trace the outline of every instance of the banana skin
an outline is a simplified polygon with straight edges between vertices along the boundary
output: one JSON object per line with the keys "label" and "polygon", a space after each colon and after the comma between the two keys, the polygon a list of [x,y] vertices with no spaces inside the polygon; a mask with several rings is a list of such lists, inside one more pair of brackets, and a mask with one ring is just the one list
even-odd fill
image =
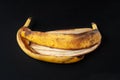
{"label": "banana skin", "polygon": [[[26,22],[18,31],[16,37],[17,35],[17,40],[18,44],[23,51],[29,56],[35,59],[48,62],[55,63],[60,63],[65,64],[77,62],[83,59],[85,55],[85,54],[89,53],[93,51],[100,45],[101,41],[101,35],[95,23],[92,23],[92,28],[88,28],[80,29],[80,32],[82,29],[83,33],[79,33],[78,35],[78,33],[74,35],[75,34],[69,34],[69,33],[67,34],[55,33],[56,31],[54,32],[55,31],[45,32],[35,31],[31,31],[28,27],[31,21],[31,18],[28,18]],[[72,50],[89,48],[92,50],[89,50],[89,51],[79,55],[75,56],[63,56],[47,55],[41,54],[37,52],[32,48],[30,47],[30,43],[37,43],[35,44],[39,45],[55,48],[68,50],[70,49]],[[93,47],[94,45],[98,45],[93,49],[91,49],[92,45]],[[59,30],[57,31],[58,33],[59,31]],[[85,33],[84,31],[85,29]]]}

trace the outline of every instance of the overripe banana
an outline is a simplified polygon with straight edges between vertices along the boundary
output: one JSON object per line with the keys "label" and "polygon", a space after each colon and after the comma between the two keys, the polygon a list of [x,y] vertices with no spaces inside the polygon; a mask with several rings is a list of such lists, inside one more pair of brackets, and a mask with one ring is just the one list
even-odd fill
{"label": "overripe banana", "polygon": [[48,62],[57,63],[71,63],[79,61],[83,59],[85,54],[89,53],[97,48],[101,42],[101,35],[98,29],[96,24],[94,23],[92,23],[92,28],[81,28],[73,29],[63,30],[47,31],[48,32],[34,31],[30,30],[28,27],[31,21],[31,18],[28,18],[25,24],[18,30],[17,35],[17,41],[22,50],[28,55],[33,58],[44,61]]}

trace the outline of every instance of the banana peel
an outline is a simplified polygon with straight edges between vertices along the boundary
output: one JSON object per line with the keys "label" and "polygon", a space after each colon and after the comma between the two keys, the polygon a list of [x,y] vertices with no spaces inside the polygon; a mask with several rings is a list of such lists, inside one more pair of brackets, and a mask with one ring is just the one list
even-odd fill
{"label": "banana peel", "polygon": [[[25,24],[18,30],[17,35],[17,40],[18,44],[23,51],[29,56],[35,59],[48,62],[55,63],[60,63],[64,64],[69,63],[73,63],[82,60],[84,58],[85,54],[89,53],[93,51],[100,45],[101,41],[101,35],[98,29],[96,24],[94,23],[92,23],[92,28],[81,28],[77,29],[61,30],[49,31],[45,32],[37,31],[33,31],[28,28],[31,21],[31,18],[28,18]],[[74,30],[74,35],[73,33]]]}

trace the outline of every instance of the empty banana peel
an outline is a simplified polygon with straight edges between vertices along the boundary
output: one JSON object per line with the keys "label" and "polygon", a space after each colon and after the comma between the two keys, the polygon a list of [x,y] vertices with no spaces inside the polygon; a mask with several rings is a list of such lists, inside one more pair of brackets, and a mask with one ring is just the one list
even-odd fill
{"label": "empty banana peel", "polygon": [[17,33],[17,41],[22,50],[28,55],[33,58],[36,59],[43,61],[55,63],[71,63],[79,61],[83,59],[85,54],[92,52],[94,50],[100,45],[101,41],[101,35],[98,29],[96,24],[94,23],[92,23],[92,28],[79,28],[75,29],[61,30],[57,30],[44,32],[38,31],[33,31],[28,28],[31,21],[31,18],[28,18],[26,22],[23,27],[20,28]]}

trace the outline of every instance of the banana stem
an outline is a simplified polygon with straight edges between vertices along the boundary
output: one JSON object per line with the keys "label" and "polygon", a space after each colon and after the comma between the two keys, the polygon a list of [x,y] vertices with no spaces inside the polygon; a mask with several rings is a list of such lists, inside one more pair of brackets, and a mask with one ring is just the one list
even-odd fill
{"label": "banana stem", "polygon": [[92,23],[92,27],[93,31],[94,29],[98,29],[96,24],[93,22]]}
{"label": "banana stem", "polygon": [[28,27],[30,24],[32,17],[29,17],[26,21],[23,27]]}

